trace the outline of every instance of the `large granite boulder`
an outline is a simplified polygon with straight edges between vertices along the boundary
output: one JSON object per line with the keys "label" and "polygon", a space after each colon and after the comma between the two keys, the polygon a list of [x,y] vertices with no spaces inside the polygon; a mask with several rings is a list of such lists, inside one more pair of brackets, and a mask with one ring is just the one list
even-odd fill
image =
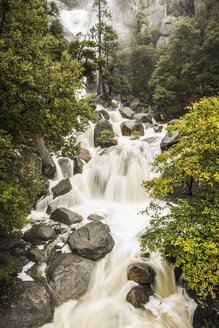
{"label": "large granite boulder", "polygon": [[112,138],[106,138],[108,139],[99,140],[99,146],[102,148],[108,148],[114,146],[116,146],[118,144],[117,140],[116,140]]}
{"label": "large granite boulder", "polygon": [[63,178],[71,178],[71,177],[73,174],[72,165],[73,167],[72,163],[72,159],[71,159],[67,157],[62,157],[58,159],[58,162],[60,166],[62,172]]}
{"label": "large granite boulder", "polygon": [[76,251],[80,255],[89,259],[96,260],[102,258],[111,251],[114,245],[114,241],[107,228],[106,225],[99,221],[94,221],[87,224],[82,227],[71,233],[68,239],[68,243],[72,251]]}
{"label": "large granite boulder", "polygon": [[80,159],[85,161],[86,162],[90,162],[88,161],[92,158],[91,157],[89,150],[84,148],[82,148],[81,147],[80,152],[78,156]]}
{"label": "large granite boulder", "polygon": [[51,179],[55,177],[54,176],[56,172],[56,168],[55,163],[50,154],[44,143],[43,139],[40,139],[37,144],[37,149],[40,156],[42,160],[42,169],[45,176]]}
{"label": "large granite boulder", "polygon": [[160,146],[162,151],[168,150],[171,146],[179,142],[181,138],[181,136],[178,131],[179,130],[174,130],[176,131],[171,131],[171,135],[168,134],[168,131],[162,140]]}
{"label": "large granite boulder", "polygon": [[63,195],[69,192],[72,188],[70,180],[67,178],[62,180],[57,184],[57,185],[52,188],[53,196],[54,199],[59,196]]}
{"label": "large granite boulder", "polygon": [[153,283],[155,276],[155,272],[152,267],[145,263],[135,263],[130,266],[128,270],[128,279],[136,282],[142,284],[146,284]]}
{"label": "large granite boulder", "polygon": [[52,227],[42,223],[42,224],[33,225],[30,229],[25,232],[23,238],[24,240],[30,242],[34,244],[39,244],[49,240],[54,240],[56,237],[56,233],[54,229]]}
{"label": "large granite boulder", "polygon": [[105,119],[101,119],[96,125],[94,131],[94,145],[96,148],[99,144],[99,139],[101,136],[101,132],[105,130],[113,131],[113,129],[112,125],[109,121]]}
{"label": "large granite boulder", "polygon": [[153,292],[150,286],[151,285],[141,285],[133,287],[127,294],[126,300],[130,303],[136,308],[141,308],[142,304],[144,304],[149,301],[149,297],[154,294],[153,293]]}
{"label": "large granite boulder", "polygon": [[54,311],[54,305],[48,288],[45,284],[41,282],[31,281],[27,281],[23,282],[18,282],[12,285],[10,295],[12,295],[9,303],[5,310],[0,315],[0,328],[4,328],[8,327],[13,328],[36,328],[43,325],[48,322],[52,322]]}
{"label": "large granite boulder", "polygon": [[51,214],[50,219],[52,219],[54,221],[66,224],[67,225],[69,225],[81,222],[83,219],[83,217],[77,213],[74,212],[68,209],[64,208],[58,208]]}
{"label": "large granite boulder", "polygon": [[42,250],[37,248],[32,248],[27,252],[27,256],[29,260],[37,263],[39,262],[43,262],[45,261],[44,254]]}
{"label": "large granite boulder", "polygon": [[50,264],[47,271],[47,278],[50,285],[54,292],[56,300],[56,305],[59,305],[69,300],[73,299],[77,299],[86,293],[91,277],[91,275],[95,265],[95,262],[77,255],[68,253],[69,254],[62,254],[57,256]]}
{"label": "large granite boulder", "polygon": [[110,119],[110,115],[109,114],[106,110],[102,109],[97,112],[101,114],[101,118],[108,120]]}
{"label": "large granite boulder", "polygon": [[150,114],[144,113],[138,113],[134,115],[133,118],[133,119],[138,120],[142,123],[152,123],[152,116]]}
{"label": "large granite boulder", "polygon": [[87,220],[92,221],[99,221],[104,220],[104,217],[96,214],[90,214],[87,218]]}
{"label": "large granite boulder", "polygon": [[127,107],[123,107],[119,109],[119,111],[120,113],[123,118],[132,119],[133,115],[135,114],[133,110],[131,108]]}
{"label": "large granite boulder", "polygon": [[123,136],[129,136],[133,133],[132,132],[136,131],[140,132],[140,135],[143,136],[144,134],[144,128],[141,122],[136,120],[129,120],[131,121],[126,121],[121,124],[120,128]]}

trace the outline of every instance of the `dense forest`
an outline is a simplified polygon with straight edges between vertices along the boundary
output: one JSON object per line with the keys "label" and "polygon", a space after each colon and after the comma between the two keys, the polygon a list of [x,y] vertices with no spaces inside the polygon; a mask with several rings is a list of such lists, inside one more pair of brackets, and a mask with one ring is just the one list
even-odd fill
{"label": "dense forest", "polygon": [[[131,25],[130,33],[121,39],[111,25],[112,17],[106,0],[94,1],[93,6],[99,22],[92,27],[87,35],[80,33],[75,36],[74,40],[67,42],[64,37],[64,31],[59,19],[59,9],[56,2],[40,0],[0,0],[0,177],[0,232],[9,234],[22,228],[27,222],[27,217],[36,201],[47,190],[47,179],[38,171],[34,156],[38,151],[39,141],[43,139],[53,153],[73,156],[80,150],[76,140],[78,133],[84,131],[90,120],[97,121],[93,100],[96,93],[101,96],[102,104],[109,104],[112,99],[116,98],[128,104],[134,99],[138,98],[143,100],[144,107],[141,112],[153,111],[156,120],[165,123],[172,119],[176,119],[174,125],[168,125],[169,134],[177,130],[180,135],[180,141],[156,157],[153,167],[159,177],[143,182],[143,187],[157,200],[150,204],[154,216],[142,242],[142,249],[159,250],[162,255],[170,260],[172,266],[180,270],[188,288],[195,291],[199,301],[204,307],[212,303],[215,309],[217,305],[219,268],[218,269],[219,211],[218,203],[219,177],[218,169],[219,113],[219,66],[218,53],[219,45],[218,0],[205,0],[196,11],[190,5],[190,1],[174,1],[172,7],[167,3],[167,11],[180,18],[169,37],[168,42],[156,46],[160,35],[158,26],[150,25],[141,3]],[[78,91],[82,88],[85,77],[88,86],[94,85],[98,69],[99,75],[97,90],[93,90],[89,96],[79,98]],[[0,280],[4,282],[17,270],[11,266],[6,268],[0,264]],[[73,7],[81,4],[79,0],[63,0],[64,3]],[[170,214],[162,215],[164,199]]]}

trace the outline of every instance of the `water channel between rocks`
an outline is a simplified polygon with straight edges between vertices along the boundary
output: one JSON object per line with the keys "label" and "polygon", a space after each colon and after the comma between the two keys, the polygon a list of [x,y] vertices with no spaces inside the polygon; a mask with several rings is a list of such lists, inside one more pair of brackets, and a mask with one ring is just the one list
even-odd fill
{"label": "water channel between rocks", "polygon": [[[57,176],[54,180],[50,180],[50,189],[54,186],[64,177],[69,176],[72,186],[72,191],[54,200],[49,196],[39,201],[37,205],[37,210],[31,213],[36,222],[51,222],[46,212],[47,204],[51,204],[52,210],[58,207],[64,207],[74,211],[83,216],[83,221],[73,226],[77,228],[89,222],[86,217],[91,214],[96,214],[104,217],[104,222],[109,225],[115,244],[113,250],[102,259],[98,260],[87,292],[84,296],[77,300],[68,301],[55,309],[54,323],[44,325],[43,328],[139,328],[143,327],[154,328],[192,328],[192,317],[195,307],[194,302],[188,298],[181,287],[176,286],[172,270],[166,264],[162,262],[158,254],[153,254],[147,259],[141,257],[139,237],[149,223],[148,215],[138,213],[147,207],[150,201],[141,184],[144,179],[150,179],[153,175],[150,164],[156,154],[160,153],[160,142],[165,134],[165,130],[156,134],[152,128],[145,129],[144,136],[137,140],[133,140],[129,137],[121,136],[120,125],[124,120],[118,110],[108,111],[114,131],[117,135],[118,145],[106,149],[94,148],[93,135],[94,127],[90,127],[79,139],[82,147],[89,149],[92,159],[84,166],[82,174],[72,175],[73,165],[69,158],[68,172],[63,172],[56,159],[57,171]],[[135,262],[145,262],[151,265],[156,272],[155,287],[155,293],[145,306],[145,310],[135,308],[125,300],[128,292],[136,283],[127,279],[127,272],[129,265]],[[64,246],[61,252],[70,252],[69,246]]]}

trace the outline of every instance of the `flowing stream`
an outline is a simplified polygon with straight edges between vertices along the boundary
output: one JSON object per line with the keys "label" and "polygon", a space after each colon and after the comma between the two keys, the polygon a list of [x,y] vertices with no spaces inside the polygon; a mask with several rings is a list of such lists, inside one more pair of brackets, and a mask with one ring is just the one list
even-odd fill
{"label": "flowing stream", "polygon": [[[112,236],[115,242],[113,250],[102,259],[97,262],[87,293],[78,300],[69,301],[56,308],[54,322],[43,326],[45,328],[146,328],[192,328],[192,318],[196,305],[186,294],[182,288],[176,285],[172,270],[160,258],[159,254],[152,253],[148,259],[141,257],[139,237],[149,223],[148,215],[138,213],[147,207],[150,200],[141,185],[143,179],[149,179],[155,174],[151,172],[151,162],[156,154],[160,153],[160,142],[165,133],[165,128],[161,133],[156,133],[150,128],[145,130],[145,135],[138,140],[133,140],[129,137],[122,137],[119,126],[123,120],[118,110],[108,111],[113,128],[118,137],[118,145],[106,149],[94,148],[93,143],[94,126],[90,127],[80,138],[81,146],[87,148],[92,155],[91,159],[84,167],[82,174],[72,175],[73,165],[71,159],[65,159],[69,162],[64,171],[59,164],[60,159],[56,159],[57,171],[57,178],[50,181],[50,187],[54,186],[62,178],[69,177],[73,188],[71,192],[52,201],[52,196],[48,196],[44,199],[40,200],[37,206],[37,210],[31,214],[38,221],[49,221],[49,216],[45,213],[48,204],[55,208],[60,207],[66,207],[81,214],[84,219],[82,223],[75,225],[78,227],[88,222],[87,217],[91,214],[101,215],[105,218],[103,222],[110,226]],[[151,265],[156,272],[155,287],[155,293],[145,306],[145,310],[135,308],[125,300],[128,292],[136,283],[127,279],[127,272],[129,265],[135,262],[145,262]],[[61,252],[70,252],[69,246],[64,246]]]}

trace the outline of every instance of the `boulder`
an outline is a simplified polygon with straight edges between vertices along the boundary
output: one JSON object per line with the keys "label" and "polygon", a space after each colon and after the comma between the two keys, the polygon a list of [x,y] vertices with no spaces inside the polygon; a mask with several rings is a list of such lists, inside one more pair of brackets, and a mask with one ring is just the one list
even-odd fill
{"label": "boulder", "polygon": [[73,176],[72,167],[72,160],[70,158],[66,157],[62,157],[58,159],[58,162],[62,172],[63,177],[66,178],[71,178],[72,174]]}
{"label": "boulder", "polygon": [[153,292],[150,286],[151,285],[141,285],[133,287],[127,294],[126,300],[130,303],[136,308],[141,308],[142,304],[144,304],[149,301],[149,297],[154,294],[153,293]]}
{"label": "boulder", "polygon": [[81,174],[83,171],[83,166],[84,164],[81,159],[77,156],[75,156],[73,160],[74,162],[74,175],[77,174]]}
{"label": "boulder", "polygon": [[72,188],[70,180],[67,178],[62,180],[57,184],[57,185],[52,188],[53,196],[54,199],[59,196],[63,195],[69,192]]}
{"label": "boulder", "polygon": [[53,179],[56,172],[56,168],[55,163],[50,154],[44,143],[43,139],[40,139],[37,144],[37,149],[40,156],[42,160],[42,169],[45,176],[51,179]]}
{"label": "boulder", "polygon": [[106,138],[108,139],[99,140],[99,146],[102,148],[108,148],[114,146],[116,146],[118,144],[117,140],[116,140],[112,138]]}
{"label": "boulder", "polygon": [[164,127],[157,124],[154,124],[153,127],[155,133],[158,133],[162,131],[163,128]]}
{"label": "boulder", "polygon": [[133,117],[133,119],[138,120],[142,123],[151,123],[152,121],[152,116],[150,114],[142,113],[137,113],[139,114],[135,114]]}
{"label": "boulder", "polygon": [[98,111],[101,115],[101,118],[105,118],[103,119],[109,120],[110,119],[110,115],[109,114],[106,110],[102,109]]}
{"label": "boulder", "polygon": [[154,281],[155,276],[155,272],[152,267],[145,263],[135,263],[130,266],[128,270],[128,280],[132,280],[138,283],[145,284],[153,283]]}
{"label": "boulder", "polygon": [[92,214],[88,216],[87,219],[88,220],[93,221],[97,221],[104,220],[104,217],[96,214]]}
{"label": "boulder", "polygon": [[158,140],[159,137],[155,136],[157,137],[148,137],[142,140],[143,141],[144,141],[150,144]]}
{"label": "boulder", "polygon": [[171,146],[179,142],[181,138],[181,136],[178,131],[179,130],[176,130],[171,132],[171,135],[168,134],[168,131],[165,136],[162,140],[160,146],[162,151],[168,150]]}
{"label": "boulder", "polygon": [[132,118],[134,114],[134,112],[131,108],[127,107],[123,107],[119,109],[119,111],[121,115],[123,118],[132,119]]}
{"label": "boulder", "polygon": [[56,299],[56,305],[59,305],[69,300],[77,299],[86,293],[91,277],[91,275],[95,265],[95,262],[77,255],[68,253],[69,254],[62,254],[56,257],[51,263],[48,268],[47,273],[47,278],[50,285],[54,292]]}
{"label": "boulder", "polygon": [[120,127],[121,127],[121,131],[123,136],[130,136],[133,131],[139,131],[141,136],[145,135],[144,134],[144,128],[141,122],[140,122],[136,120],[132,120],[130,121],[126,121],[122,123]]}
{"label": "boulder", "polygon": [[113,129],[112,125],[109,121],[105,119],[101,119],[96,125],[94,131],[94,144],[96,148],[99,144],[99,139],[101,136],[101,132],[105,130],[108,130],[113,131]]}
{"label": "boulder", "polygon": [[33,280],[46,282],[46,280],[44,276],[43,277],[43,272],[42,267],[38,264],[34,264],[33,266],[29,268],[26,272],[26,274],[30,276]]}
{"label": "boulder", "polygon": [[35,328],[43,325],[48,322],[52,322],[54,311],[54,305],[48,287],[44,283],[36,281],[24,281],[13,284],[11,287],[12,300],[10,300],[8,307],[0,315],[0,328],[4,328],[8,327],[13,328]]}
{"label": "boulder", "polygon": [[33,248],[31,249],[27,252],[27,256],[30,261],[38,263],[39,262],[44,262],[45,260],[43,251],[37,248]]}
{"label": "boulder", "polygon": [[84,162],[89,162],[89,161],[91,158],[90,152],[86,149],[85,148],[81,148],[80,151],[79,155],[78,156],[80,159],[86,161]]}
{"label": "boulder", "polygon": [[77,213],[74,212],[68,209],[64,208],[58,208],[51,214],[50,219],[52,219],[54,221],[66,224],[67,225],[69,225],[81,222],[83,219],[83,217]]}
{"label": "boulder", "polygon": [[39,244],[46,241],[50,240],[54,240],[56,238],[56,234],[54,229],[52,227],[42,223],[42,224],[33,225],[31,228],[24,233],[23,239],[34,244]]}
{"label": "boulder", "polygon": [[76,251],[80,255],[89,259],[96,260],[102,258],[111,251],[114,245],[114,241],[105,225],[99,221],[94,221],[87,224],[82,227],[71,233],[68,239],[68,243],[72,251]]}
{"label": "boulder", "polygon": [[136,110],[140,104],[140,99],[139,98],[135,98],[131,100],[129,106],[130,104],[131,109],[135,111],[136,113]]}

